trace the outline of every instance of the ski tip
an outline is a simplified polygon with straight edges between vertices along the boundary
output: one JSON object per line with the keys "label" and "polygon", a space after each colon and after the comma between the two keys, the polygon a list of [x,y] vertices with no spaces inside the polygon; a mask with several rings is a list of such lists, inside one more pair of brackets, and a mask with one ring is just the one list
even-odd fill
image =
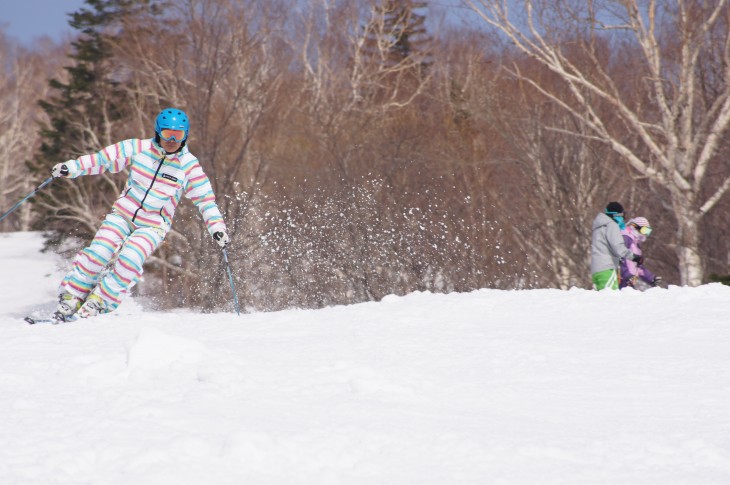
{"label": "ski tip", "polygon": [[26,317],[25,316],[24,321],[31,325],[44,324],[55,324],[59,322],[49,318],[40,318]]}
{"label": "ski tip", "polygon": [[44,324],[48,324],[57,325],[63,323],[76,321],[79,318],[74,315],[64,318],[66,319],[60,319],[54,316],[47,318],[35,318],[28,316],[24,318],[25,322],[31,325]]}

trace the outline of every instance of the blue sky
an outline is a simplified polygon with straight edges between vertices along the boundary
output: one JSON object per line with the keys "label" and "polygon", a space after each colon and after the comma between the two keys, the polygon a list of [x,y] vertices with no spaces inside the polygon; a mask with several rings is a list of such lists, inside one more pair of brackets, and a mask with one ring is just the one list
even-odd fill
{"label": "blue sky", "polygon": [[7,35],[15,40],[27,45],[35,39],[46,36],[54,40],[60,40],[66,34],[72,33],[73,29],[69,26],[67,13],[76,11],[85,4],[85,0],[0,0],[0,25],[4,25],[4,30]]}
{"label": "blue sky", "polygon": [[[54,40],[61,40],[65,34],[74,32],[68,24],[68,13],[76,11],[85,4],[85,0],[0,0],[0,25],[4,27],[6,35],[23,44],[29,46],[34,40],[47,36]],[[452,7],[458,4],[459,0],[433,0],[429,2],[432,6],[445,7]],[[463,14],[467,9],[451,9],[452,14]]]}
{"label": "blue sky", "polygon": [[[61,40],[66,35],[74,32],[68,24],[68,13],[75,12],[85,4],[85,0],[0,0],[0,26],[4,27],[5,34],[27,46],[36,39],[46,36],[55,41]],[[468,8],[458,7],[460,0],[428,0],[431,6],[439,8],[448,8],[453,21],[470,12]]]}

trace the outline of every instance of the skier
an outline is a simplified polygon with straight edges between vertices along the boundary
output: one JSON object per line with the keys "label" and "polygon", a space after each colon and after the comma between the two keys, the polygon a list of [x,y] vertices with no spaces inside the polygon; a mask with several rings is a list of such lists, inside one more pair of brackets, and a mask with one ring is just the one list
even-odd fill
{"label": "skier", "polygon": [[[128,139],[107,147],[96,153],[55,165],[52,169],[53,177],[75,178],[84,175],[96,175],[105,172],[118,173],[129,166],[129,175],[123,191],[104,220],[89,246],[78,253],[70,270],[61,283],[58,308],[54,314],[55,320],[64,321],[76,313],[81,319],[113,311],[142,275],[144,262],[162,242],[171,225],[174,213],[182,195],[192,200],[199,210],[210,234],[220,247],[225,248],[230,239],[209,180],[196,158],[186,146],[189,130],[189,121],[184,111],[176,108],[168,108],[161,111],[155,120],[155,137],[150,139]],[[109,272],[101,277],[102,271],[118,252],[117,258]]]}
{"label": "skier", "polygon": [[623,206],[617,202],[610,202],[602,213],[599,213],[593,221],[592,230],[591,265],[591,270],[593,285],[596,290],[611,289],[619,289],[619,261],[624,258],[641,263],[642,257],[629,250],[624,243],[621,231],[625,227]]}
{"label": "skier", "polygon": [[[630,260],[622,259],[620,263],[620,288],[630,287],[634,287],[637,280],[640,279],[654,288],[661,282],[662,278],[654,275],[651,271],[644,267],[643,262],[635,262]],[[622,231],[625,246],[635,254],[643,255],[641,245],[651,233],[652,229],[647,219],[643,217],[637,217],[630,220]]]}

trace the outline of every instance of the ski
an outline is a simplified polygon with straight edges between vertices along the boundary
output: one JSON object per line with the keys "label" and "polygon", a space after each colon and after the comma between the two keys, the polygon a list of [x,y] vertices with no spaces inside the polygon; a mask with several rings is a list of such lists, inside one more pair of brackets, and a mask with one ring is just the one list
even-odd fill
{"label": "ski", "polygon": [[76,315],[66,316],[65,319],[61,319],[55,318],[52,314],[52,316],[45,318],[36,318],[28,316],[24,318],[24,321],[31,325],[42,324],[52,324],[54,325],[64,323],[72,322],[77,320],[80,318]]}

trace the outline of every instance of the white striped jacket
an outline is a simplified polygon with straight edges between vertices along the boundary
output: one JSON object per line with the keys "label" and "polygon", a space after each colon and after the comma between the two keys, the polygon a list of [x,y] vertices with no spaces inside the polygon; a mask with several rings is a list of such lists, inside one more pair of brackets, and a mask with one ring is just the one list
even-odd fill
{"label": "white striped jacket", "polygon": [[123,191],[119,198],[112,207],[113,211],[121,215],[137,226],[160,228],[165,234],[169,231],[176,208],[183,194],[197,206],[211,235],[218,231],[225,231],[226,227],[219,209],[209,180],[196,157],[186,147],[174,154],[168,154],[151,139],[128,139],[109,146],[93,154],[84,155],[75,160],[65,162],[69,169],[69,179],[85,175],[94,175],[106,172],[117,173],[130,166],[128,179]]}

